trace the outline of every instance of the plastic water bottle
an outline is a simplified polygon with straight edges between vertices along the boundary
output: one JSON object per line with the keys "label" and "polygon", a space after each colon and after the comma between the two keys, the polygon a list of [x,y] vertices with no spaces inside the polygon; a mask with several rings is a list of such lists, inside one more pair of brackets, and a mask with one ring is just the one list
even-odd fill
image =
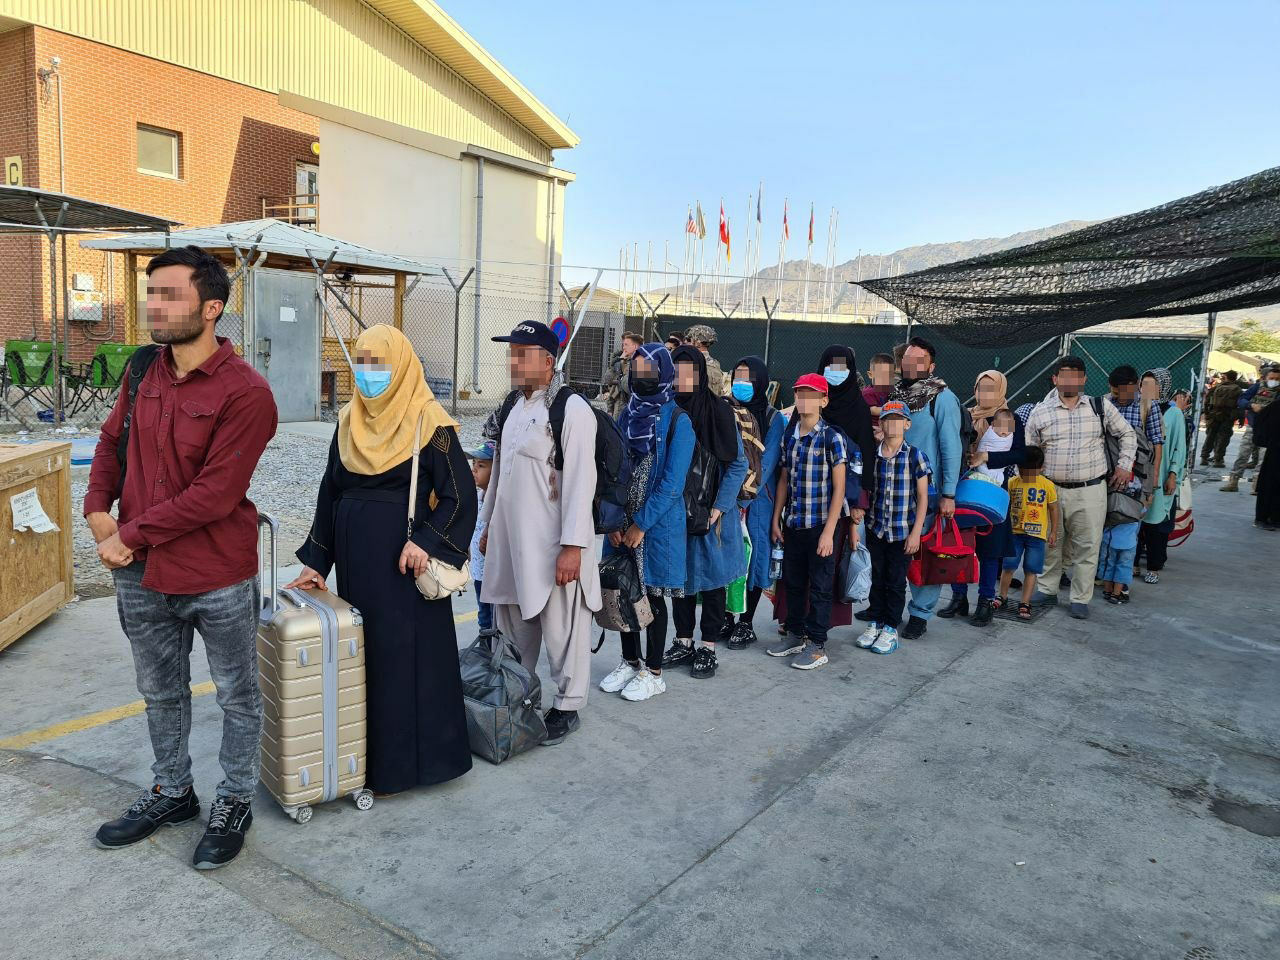
{"label": "plastic water bottle", "polygon": [[770,580],[776,582],[780,580],[782,576],[783,559],[784,555],[783,546],[781,542],[775,542],[772,547],[770,558],[769,575]]}

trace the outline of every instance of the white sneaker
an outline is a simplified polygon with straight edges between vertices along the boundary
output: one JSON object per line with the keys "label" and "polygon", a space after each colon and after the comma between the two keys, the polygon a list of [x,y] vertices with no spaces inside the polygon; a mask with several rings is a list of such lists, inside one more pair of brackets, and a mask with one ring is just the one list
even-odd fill
{"label": "white sneaker", "polygon": [[639,671],[626,661],[622,660],[617,667],[600,682],[599,687],[602,691],[609,693],[615,693],[624,689],[632,679],[636,677]]}
{"label": "white sneaker", "polygon": [[641,669],[621,692],[622,698],[634,702],[643,701],[662,693],[666,692],[667,686],[663,677],[654,674],[646,669]]}
{"label": "white sneaker", "polygon": [[885,655],[893,653],[898,647],[897,630],[891,627],[885,627],[880,633],[874,644],[870,648],[873,653]]}
{"label": "white sneaker", "polygon": [[855,645],[863,649],[870,649],[876,642],[882,631],[882,627],[876,623],[872,622],[865,631],[854,640]]}

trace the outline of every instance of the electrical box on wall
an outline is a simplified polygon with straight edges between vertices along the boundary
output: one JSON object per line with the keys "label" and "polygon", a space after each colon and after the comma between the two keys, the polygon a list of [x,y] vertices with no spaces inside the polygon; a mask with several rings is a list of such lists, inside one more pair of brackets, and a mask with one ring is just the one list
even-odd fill
{"label": "electrical box on wall", "polygon": [[100,291],[86,290],[73,290],[70,297],[70,314],[69,319],[74,322],[93,324],[101,323],[104,319],[103,314],[104,295]]}

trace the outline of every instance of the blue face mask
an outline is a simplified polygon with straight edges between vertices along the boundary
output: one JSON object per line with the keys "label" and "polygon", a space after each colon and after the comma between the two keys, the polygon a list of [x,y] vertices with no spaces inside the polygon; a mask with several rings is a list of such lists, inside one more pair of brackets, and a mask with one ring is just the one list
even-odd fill
{"label": "blue face mask", "polygon": [[824,369],[824,376],[828,383],[833,386],[839,386],[846,382],[850,372],[847,368],[841,369],[830,367]]}
{"label": "blue face mask", "polygon": [[390,385],[392,377],[391,371],[360,367],[357,367],[354,372],[355,383],[362,394],[368,398],[374,398],[385,392]]}
{"label": "blue face mask", "polygon": [[742,403],[750,402],[754,395],[754,387],[752,383],[748,381],[735,381],[732,385],[732,394],[735,399]]}

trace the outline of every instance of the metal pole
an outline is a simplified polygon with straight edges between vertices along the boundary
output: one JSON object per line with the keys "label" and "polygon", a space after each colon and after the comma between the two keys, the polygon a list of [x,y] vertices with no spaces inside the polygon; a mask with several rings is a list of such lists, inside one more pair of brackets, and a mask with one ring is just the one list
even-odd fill
{"label": "metal pole", "polygon": [[1207,334],[1205,340],[1199,378],[1193,397],[1193,444],[1189,459],[1190,464],[1194,466],[1200,440],[1199,424],[1203,411],[1204,387],[1207,382],[1207,372],[1212,349],[1216,325],[1217,311],[1210,311],[1207,317]]}
{"label": "metal pole", "polygon": [[547,285],[547,302],[548,308],[547,321],[548,325],[555,319],[555,270],[556,248],[555,225],[556,199],[556,193],[559,182],[558,178],[552,178],[549,182],[548,244]]}
{"label": "metal pole", "polygon": [[[481,274],[483,242],[484,172],[484,157],[476,157],[477,165],[475,228],[476,238],[474,270],[475,274],[475,286],[473,290],[473,333],[472,386],[477,393],[481,393],[478,381],[479,375],[480,328],[481,310]],[[458,387],[455,381],[455,392]]]}
{"label": "metal pole", "polygon": [[771,308],[766,297],[761,297],[766,315],[764,354],[763,358],[767,367],[769,361],[771,342],[771,329],[773,314],[777,307],[779,301],[776,297]]}
{"label": "metal pole", "polygon": [[472,275],[475,271],[473,266],[459,283],[455,283],[447,269],[442,268],[444,274],[453,289],[455,296],[454,348],[453,353],[452,376],[453,380],[451,394],[451,413],[456,415],[457,410],[459,362],[460,316],[461,309],[460,298],[461,292]]}

